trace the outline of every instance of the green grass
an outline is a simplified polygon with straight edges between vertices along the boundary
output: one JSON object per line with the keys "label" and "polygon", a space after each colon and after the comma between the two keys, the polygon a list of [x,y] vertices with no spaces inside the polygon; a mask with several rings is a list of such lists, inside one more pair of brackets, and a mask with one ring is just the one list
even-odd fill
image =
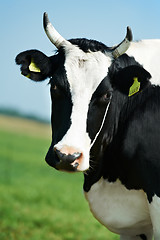
{"label": "green grass", "polygon": [[82,187],[83,185],[83,174],[72,174],[59,172],[51,168],[45,163],[44,158],[49,146],[50,142],[49,140],[45,138],[27,135],[23,132],[19,133],[13,131],[11,132],[1,129],[0,132],[0,240],[103,240],[114,240],[119,239],[117,235],[112,234],[98,222],[94,218],[91,214],[87,203],[83,195]]}

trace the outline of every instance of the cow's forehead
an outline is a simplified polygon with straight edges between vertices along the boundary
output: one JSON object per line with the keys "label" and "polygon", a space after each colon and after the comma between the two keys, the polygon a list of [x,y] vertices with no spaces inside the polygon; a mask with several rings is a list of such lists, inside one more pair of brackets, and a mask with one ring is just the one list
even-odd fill
{"label": "cow's forehead", "polygon": [[67,76],[67,79],[69,83],[70,87],[71,95],[73,96],[76,94],[80,95],[84,92],[86,92],[90,95],[92,95],[98,86],[101,82],[106,76],[108,72],[108,68],[110,67],[112,59],[111,55],[108,54],[108,56],[100,51],[94,52],[90,51],[86,53],[77,46],[73,45],[71,45],[69,49],[68,46],[65,52],[65,62],[64,64]]}

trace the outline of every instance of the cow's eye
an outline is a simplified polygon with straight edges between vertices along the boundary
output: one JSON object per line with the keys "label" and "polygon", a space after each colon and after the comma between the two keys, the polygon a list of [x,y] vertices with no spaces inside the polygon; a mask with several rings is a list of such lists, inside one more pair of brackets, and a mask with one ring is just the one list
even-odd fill
{"label": "cow's eye", "polygon": [[65,89],[60,86],[55,85],[51,85],[51,97],[55,99],[60,99],[61,97],[61,99],[65,97],[66,97],[66,93]]}
{"label": "cow's eye", "polygon": [[107,93],[103,94],[99,99],[100,103],[104,103],[108,102],[109,98],[109,94]]}
{"label": "cow's eye", "polygon": [[55,84],[51,84],[51,91],[57,93],[55,92],[59,92],[60,88]]}
{"label": "cow's eye", "polygon": [[58,90],[57,89],[57,87],[58,86],[55,85],[51,86],[51,89],[54,91]]}
{"label": "cow's eye", "polygon": [[105,94],[101,97],[101,99],[103,102],[108,101],[109,96],[108,95],[107,93]]}
{"label": "cow's eye", "polygon": [[53,85],[52,83],[50,90],[51,90],[51,94],[52,98],[56,98],[60,96],[61,94],[60,93],[60,89],[56,86],[58,85]]}
{"label": "cow's eye", "polygon": [[105,93],[99,97],[98,103],[99,102],[101,104],[108,104],[108,103],[110,100],[111,96],[111,92],[107,91],[109,92]]}

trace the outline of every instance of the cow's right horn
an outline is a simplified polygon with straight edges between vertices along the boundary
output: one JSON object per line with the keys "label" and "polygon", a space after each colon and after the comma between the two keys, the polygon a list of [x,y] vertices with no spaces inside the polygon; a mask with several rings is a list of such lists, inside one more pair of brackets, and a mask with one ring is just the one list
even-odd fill
{"label": "cow's right horn", "polygon": [[126,52],[130,45],[131,40],[132,42],[133,37],[132,32],[130,27],[127,27],[127,31],[125,39],[117,46],[113,47],[112,50],[113,48],[112,53],[113,57],[116,58],[120,56]]}
{"label": "cow's right horn", "polygon": [[71,44],[70,42],[65,39],[58,33],[49,20],[48,16],[49,15],[45,12],[43,16],[43,23],[44,29],[47,35],[50,40],[57,48],[58,49],[65,43]]}

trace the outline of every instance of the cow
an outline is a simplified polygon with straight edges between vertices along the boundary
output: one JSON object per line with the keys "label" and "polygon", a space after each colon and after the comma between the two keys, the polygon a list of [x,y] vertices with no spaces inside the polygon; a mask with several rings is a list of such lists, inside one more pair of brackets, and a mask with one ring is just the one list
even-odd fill
{"label": "cow", "polygon": [[[37,50],[28,50],[17,55],[16,63],[20,65],[22,74],[31,79],[38,82],[49,78],[50,89],[52,104],[52,114],[51,118],[52,130],[52,141],[46,156],[46,162],[57,170],[71,172],[84,172],[84,194],[92,213],[97,220],[112,232],[119,234],[121,240],[151,240],[153,235],[155,240],[160,240],[160,150],[159,146],[160,138],[160,89],[158,85],[158,78],[154,70],[159,66],[149,65],[150,55],[138,57],[138,52],[152,51],[147,46],[147,41],[137,42],[131,45],[132,35],[130,28],[127,28],[126,38],[118,45],[110,48],[96,40],[78,39],[65,40],[54,28],[48,18],[48,14],[44,12],[44,29],[49,39],[58,49],[57,53],[50,57]],[[148,40],[150,48],[156,49],[154,44],[150,46],[152,40]],[[138,49],[135,53],[135,58],[132,50],[134,45]]]}

